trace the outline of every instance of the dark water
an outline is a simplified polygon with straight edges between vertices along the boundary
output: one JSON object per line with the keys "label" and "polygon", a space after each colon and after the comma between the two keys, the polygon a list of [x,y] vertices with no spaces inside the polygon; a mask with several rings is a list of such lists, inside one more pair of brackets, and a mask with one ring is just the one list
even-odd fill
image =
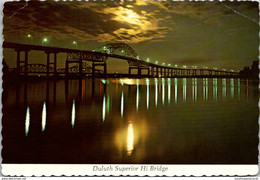
{"label": "dark water", "polygon": [[9,86],[3,94],[3,143],[2,153],[3,163],[101,163],[135,163],[206,164],[257,164],[258,157],[258,81],[234,79],[204,79],[178,78],[168,79],[112,79],[104,80],[100,79],[45,81],[36,81]]}

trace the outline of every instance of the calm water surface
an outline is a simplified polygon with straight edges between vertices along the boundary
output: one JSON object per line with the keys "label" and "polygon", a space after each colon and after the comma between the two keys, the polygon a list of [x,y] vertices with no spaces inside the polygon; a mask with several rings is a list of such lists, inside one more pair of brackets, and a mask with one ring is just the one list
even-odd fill
{"label": "calm water surface", "polygon": [[258,154],[258,81],[234,79],[200,78],[175,78],[165,79],[96,79],[47,81],[43,80],[17,84],[7,87],[3,96],[3,148],[2,153],[3,163],[110,163],[133,163],[208,164],[257,164]]}

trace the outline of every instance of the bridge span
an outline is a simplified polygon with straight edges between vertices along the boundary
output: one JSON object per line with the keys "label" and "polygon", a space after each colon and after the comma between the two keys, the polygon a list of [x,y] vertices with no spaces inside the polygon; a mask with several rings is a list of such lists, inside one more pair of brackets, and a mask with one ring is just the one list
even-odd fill
{"label": "bridge span", "polygon": [[[202,68],[185,68],[166,66],[153,63],[142,60],[130,46],[124,43],[116,43],[106,44],[98,48],[91,51],[87,50],[83,50],[55,47],[36,45],[25,44],[9,42],[3,42],[3,48],[13,49],[16,53],[16,65],[15,72],[26,77],[31,74],[43,74],[48,77],[53,76],[58,76],[63,74],[67,77],[76,76],[82,78],[87,76],[96,77],[96,76],[103,77],[108,77],[107,68],[107,59],[110,57],[128,61],[129,69],[127,76],[140,78],[143,77],[235,77],[239,75],[237,72],[226,71],[222,70]],[[46,53],[46,64],[29,64],[29,51],[41,51]],[[67,57],[64,61],[65,68],[60,69],[57,68],[57,53],[67,53]],[[97,70],[97,66],[103,67],[103,70]],[[131,70],[136,70],[138,74],[133,74]],[[89,66],[87,62],[93,63]],[[22,54],[25,57],[21,58]],[[77,64],[73,66],[72,64]]]}

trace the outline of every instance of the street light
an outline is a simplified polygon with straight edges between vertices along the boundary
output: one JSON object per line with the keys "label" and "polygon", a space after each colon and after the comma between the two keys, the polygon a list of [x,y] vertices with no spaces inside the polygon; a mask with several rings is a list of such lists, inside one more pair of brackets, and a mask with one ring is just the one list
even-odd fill
{"label": "street light", "polygon": [[164,61],[162,64],[163,65],[165,65]]}
{"label": "street light", "polygon": [[77,42],[75,41],[73,41],[74,46],[75,44],[76,50],[77,48]]}
{"label": "street light", "polygon": [[151,59],[147,58],[147,62],[150,62],[150,60]]}
{"label": "street light", "polygon": [[183,64],[183,68],[186,68],[188,66],[184,65]]}
{"label": "street light", "polygon": [[30,34],[29,34],[26,36],[30,39],[31,43],[32,45],[33,43],[33,36]]}
{"label": "street light", "polygon": [[42,45],[44,45],[44,43],[47,44],[48,39],[46,38],[45,37],[42,41]]}
{"label": "street light", "polygon": [[156,61],[155,64],[158,64],[158,61]]}
{"label": "street light", "polygon": [[171,64],[168,64],[168,66],[171,66]]}
{"label": "street light", "polygon": [[177,63],[176,65],[175,63],[175,67],[178,67]]}

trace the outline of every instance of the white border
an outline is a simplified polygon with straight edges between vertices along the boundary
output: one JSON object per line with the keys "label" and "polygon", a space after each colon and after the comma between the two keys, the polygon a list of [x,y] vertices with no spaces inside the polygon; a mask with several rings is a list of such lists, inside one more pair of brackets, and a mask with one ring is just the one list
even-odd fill
{"label": "white border", "polygon": [[[258,165],[163,165],[157,164],[147,165],[118,164],[94,164],[90,165],[66,164],[2,164],[2,174],[5,176],[43,176],[74,176],[112,176],[110,175],[117,176],[252,176],[256,176],[259,170]],[[93,170],[98,168],[94,167],[97,166],[101,169],[99,170]],[[147,166],[146,170],[144,172],[144,166]],[[119,168],[121,168],[125,171],[119,171]],[[164,168],[164,172],[162,171]]]}

